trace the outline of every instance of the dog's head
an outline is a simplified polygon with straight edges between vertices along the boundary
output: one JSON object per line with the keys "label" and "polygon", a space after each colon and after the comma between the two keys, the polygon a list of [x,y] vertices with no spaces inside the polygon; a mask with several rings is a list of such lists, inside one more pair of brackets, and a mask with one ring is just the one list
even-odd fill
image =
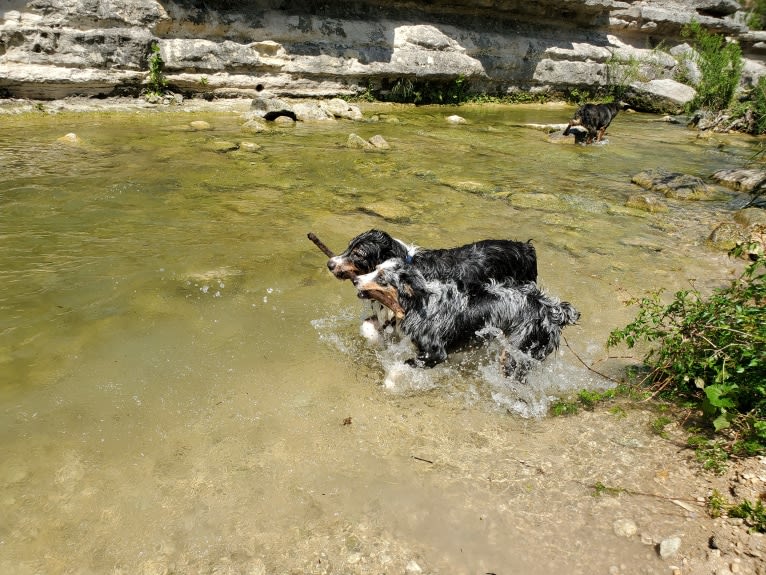
{"label": "dog's head", "polygon": [[426,296],[426,283],[424,277],[416,268],[399,258],[395,258],[386,261],[376,267],[373,272],[353,278],[353,282],[358,291],[358,297],[365,299],[372,299],[392,310],[398,319],[402,319],[408,311],[419,305],[418,301]]}
{"label": "dog's head", "polygon": [[576,324],[580,317],[580,312],[576,309],[570,303],[565,301],[560,303],[558,306],[554,306],[551,310],[553,323],[562,326]]}
{"label": "dog's head", "polygon": [[352,239],[345,251],[329,259],[327,263],[328,268],[337,279],[352,279],[356,276],[371,273],[377,265],[396,255],[397,241],[385,232],[373,229],[363,233]]}

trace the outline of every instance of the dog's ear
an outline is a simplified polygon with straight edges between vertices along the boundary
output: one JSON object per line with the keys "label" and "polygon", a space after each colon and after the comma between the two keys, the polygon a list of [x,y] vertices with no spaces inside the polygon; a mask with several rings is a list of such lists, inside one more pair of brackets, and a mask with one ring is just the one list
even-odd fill
{"label": "dog's ear", "polygon": [[397,288],[401,297],[406,299],[411,302],[418,302],[426,296],[426,285],[425,280],[421,273],[410,267],[400,269]]}
{"label": "dog's ear", "polygon": [[574,324],[579,320],[580,316],[580,312],[573,307],[569,302],[563,302],[560,304],[560,308],[562,315],[562,320],[561,325],[570,325]]}

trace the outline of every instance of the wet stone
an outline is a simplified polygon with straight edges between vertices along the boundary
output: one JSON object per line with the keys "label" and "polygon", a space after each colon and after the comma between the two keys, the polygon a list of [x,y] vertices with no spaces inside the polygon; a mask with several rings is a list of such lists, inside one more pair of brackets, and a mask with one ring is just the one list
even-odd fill
{"label": "wet stone", "polygon": [[378,149],[390,149],[389,143],[380,135],[376,135],[369,139],[369,143],[374,147]]}
{"label": "wet stone", "polygon": [[350,133],[347,139],[346,145],[348,148],[363,149],[372,149],[373,145],[360,136],[354,133]]}
{"label": "wet stone", "polygon": [[220,153],[225,153],[239,149],[239,144],[230,141],[220,140],[215,140],[206,144],[205,147],[208,150]]}
{"label": "wet stone", "polygon": [[633,176],[631,181],[645,189],[660,193],[666,197],[684,200],[708,200],[721,199],[721,195],[712,187],[706,184],[701,178],[691,175],[657,169],[644,171]]}
{"label": "wet stone", "polygon": [[625,206],[631,208],[636,209],[651,213],[664,212],[668,211],[667,207],[658,197],[648,194],[633,194],[627,199]]}
{"label": "wet stone", "polygon": [[449,124],[456,125],[466,124],[467,120],[464,118],[458,115],[451,115],[446,118],[446,120]]}

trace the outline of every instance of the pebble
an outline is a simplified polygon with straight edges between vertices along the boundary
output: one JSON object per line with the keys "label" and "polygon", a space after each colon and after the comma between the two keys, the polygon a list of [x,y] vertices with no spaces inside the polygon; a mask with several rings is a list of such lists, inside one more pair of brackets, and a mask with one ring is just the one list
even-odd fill
{"label": "pebble", "polygon": [[662,559],[668,559],[676,555],[680,548],[681,544],[681,539],[678,537],[671,537],[662,540],[659,547],[659,554]]}
{"label": "pebble", "polygon": [[466,119],[458,115],[451,115],[446,118],[447,122],[451,124],[465,124],[467,123]]}
{"label": "pebble", "polygon": [[637,526],[633,520],[629,519],[617,519],[613,524],[613,530],[615,534],[619,536],[628,538],[634,536],[637,532]]}
{"label": "pebble", "polygon": [[405,575],[418,575],[422,573],[422,569],[414,559],[408,562],[405,568]]}

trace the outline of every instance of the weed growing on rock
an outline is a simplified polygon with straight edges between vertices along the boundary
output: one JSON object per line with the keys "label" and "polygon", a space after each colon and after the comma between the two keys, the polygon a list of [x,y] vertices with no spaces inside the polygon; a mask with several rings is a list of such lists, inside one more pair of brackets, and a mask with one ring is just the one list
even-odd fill
{"label": "weed growing on rock", "polygon": [[164,62],[160,53],[160,48],[157,43],[153,43],[151,47],[152,52],[148,60],[149,68],[149,74],[147,95],[163,96],[167,82],[164,76]]}

